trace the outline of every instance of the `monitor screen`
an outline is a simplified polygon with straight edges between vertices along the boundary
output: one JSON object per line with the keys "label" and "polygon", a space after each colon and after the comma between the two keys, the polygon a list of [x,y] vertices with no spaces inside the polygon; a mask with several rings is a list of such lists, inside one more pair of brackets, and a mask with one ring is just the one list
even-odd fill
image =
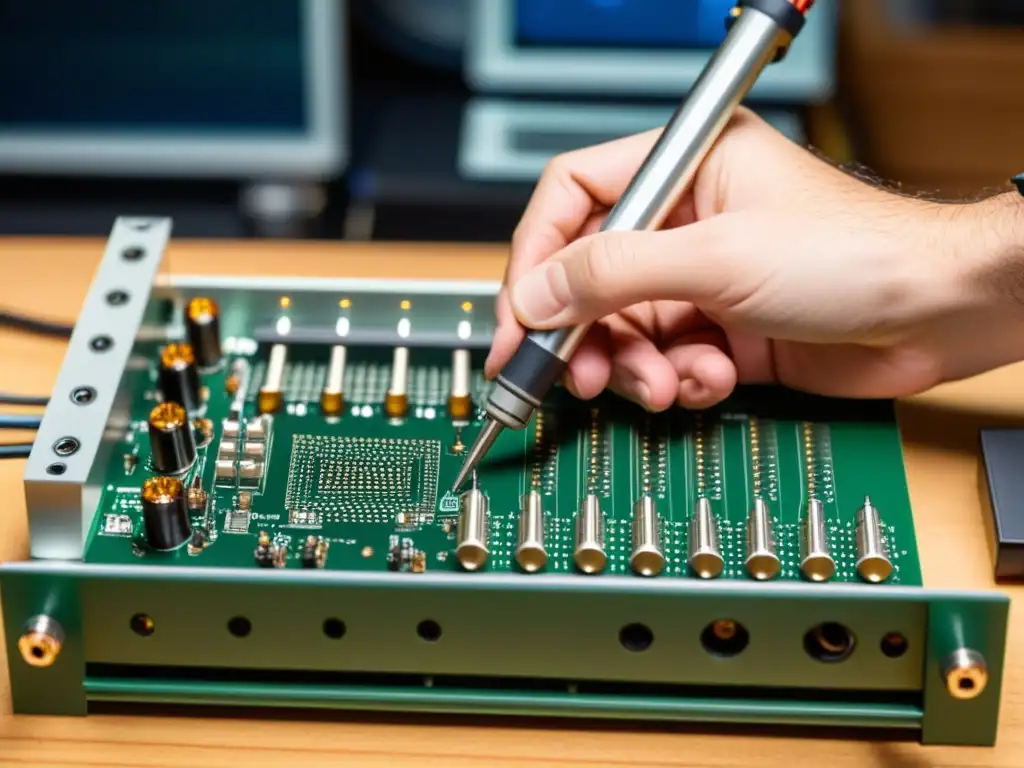
{"label": "monitor screen", "polygon": [[292,161],[301,175],[307,167],[334,165],[342,148],[326,146],[341,142],[337,87],[341,76],[342,29],[336,0],[113,0],[69,3],[65,0],[0,0],[0,170],[61,172],[87,169],[142,172],[146,169],[243,172],[248,168],[288,167]]}
{"label": "monitor screen", "polygon": [[711,48],[720,44],[725,35],[725,20],[736,0],[692,0],[688,2],[677,0],[517,0],[515,26],[518,45],[522,46],[667,49],[692,48]]}

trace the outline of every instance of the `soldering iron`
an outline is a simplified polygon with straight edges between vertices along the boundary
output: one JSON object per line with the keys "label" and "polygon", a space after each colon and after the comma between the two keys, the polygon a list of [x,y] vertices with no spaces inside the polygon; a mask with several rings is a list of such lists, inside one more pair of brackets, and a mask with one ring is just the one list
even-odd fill
{"label": "soldering iron", "polygon": [[[728,35],[711,59],[602,226],[601,232],[657,230],[695,177],[697,170],[765,67],[782,59],[803,25],[814,0],[740,0],[727,19]],[[453,487],[460,489],[505,428],[524,429],[552,386],[563,376],[567,364],[590,328],[589,323],[555,330],[531,332],[499,374],[485,406],[486,422],[469,452]]]}

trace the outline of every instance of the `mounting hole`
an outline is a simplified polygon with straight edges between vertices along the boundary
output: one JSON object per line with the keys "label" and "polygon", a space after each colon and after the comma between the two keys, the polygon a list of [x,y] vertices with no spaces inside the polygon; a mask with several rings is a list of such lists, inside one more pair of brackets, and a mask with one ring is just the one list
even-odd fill
{"label": "mounting hole", "polygon": [[105,298],[108,305],[115,306],[122,306],[128,303],[130,297],[127,291],[121,290],[112,290],[106,294]]}
{"label": "mounting hole", "polygon": [[145,257],[146,253],[145,249],[139,246],[132,246],[124,249],[121,254],[123,259],[127,261],[138,261]]}
{"label": "mounting hole", "polygon": [[155,623],[149,615],[142,613],[138,613],[133,615],[130,619],[129,625],[132,631],[136,634],[143,637],[149,637],[154,633],[155,627]]}
{"label": "mounting hole", "polygon": [[835,663],[843,661],[851,655],[855,647],[856,642],[855,637],[850,629],[843,625],[835,622],[825,622],[814,627],[804,635],[804,647],[809,656],[819,661],[827,663]]}
{"label": "mounting hole", "polygon": [[90,403],[96,398],[96,391],[93,387],[83,386],[74,389],[71,393],[70,398],[73,403],[80,405],[85,405]]}
{"label": "mounting hole", "polygon": [[55,462],[48,465],[46,469],[47,474],[58,476],[64,474],[67,468],[66,464],[59,462]]}
{"label": "mounting hole", "polygon": [[639,652],[647,650],[652,644],[654,639],[653,632],[646,625],[638,623],[634,623],[622,627],[619,633],[619,640],[622,646],[627,650],[633,652]]}
{"label": "mounting hole", "polygon": [[346,626],[343,621],[336,618],[329,618],[324,621],[323,628],[324,635],[332,639],[339,639],[343,637],[346,631]]}
{"label": "mounting hole", "polygon": [[92,338],[89,342],[90,349],[95,352],[104,352],[109,350],[114,344],[113,339],[107,335],[99,335]]}
{"label": "mounting hole", "polygon": [[238,616],[229,620],[227,626],[228,630],[233,636],[241,638],[249,635],[252,628],[251,622],[246,617]]}
{"label": "mounting hole", "polygon": [[436,642],[440,637],[442,633],[440,625],[436,622],[432,620],[423,620],[417,626],[417,633],[421,639],[430,642]]}
{"label": "mounting hole", "polygon": [[57,440],[53,446],[53,451],[60,456],[69,456],[75,453],[79,449],[80,444],[76,437],[66,436]]}
{"label": "mounting hole", "polygon": [[705,650],[710,654],[721,657],[730,657],[735,656],[745,650],[749,643],[750,637],[748,630],[741,624],[731,619],[722,619],[711,622],[701,633],[701,643]]}
{"label": "mounting hole", "polygon": [[909,643],[906,637],[900,633],[896,632],[891,632],[883,636],[881,643],[881,650],[884,655],[889,658],[898,658],[902,656],[907,652]]}

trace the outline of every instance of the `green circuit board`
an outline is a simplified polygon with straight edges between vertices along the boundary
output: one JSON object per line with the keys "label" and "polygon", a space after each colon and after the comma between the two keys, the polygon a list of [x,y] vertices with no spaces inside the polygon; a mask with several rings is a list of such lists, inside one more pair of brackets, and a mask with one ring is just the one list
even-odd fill
{"label": "green circuit board", "polygon": [[[893,571],[886,584],[920,585],[921,577],[899,436],[891,403],[838,401],[811,397],[777,388],[743,388],[720,407],[700,413],[678,410],[654,415],[611,395],[581,403],[559,388],[524,431],[505,430],[478,472],[479,489],[489,498],[489,559],[484,571],[518,571],[514,556],[521,496],[532,487],[542,493],[548,560],[545,572],[573,573],[574,523],[582,497],[596,493],[604,510],[608,574],[629,574],[633,504],[644,493],[655,498],[666,565],[659,578],[693,578],[686,567],[688,526],[698,494],[709,498],[720,530],[725,579],[745,579],[746,525],[755,495],[771,509],[782,580],[799,580],[801,522],[810,492],[824,503],[831,551],[836,563],[835,581],[856,581],[855,518],[867,495],[878,510]],[[345,375],[345,408],[340,418],[325,418],[318,405],[330,352],[326,346],[292,346],[285,370],[284,407],[266,422],[265,465],[258,480],[218,481],[214,462],[230,415],[225,380],[231,362],[201,377],[208,394],[204,414],[215,431],[182,481],[189,485],[198,473],[209,499],[204,510],[192,511],[192,525],[205,531],[205,545],[158,552],[146,545],[140,492],[143,481],[151,476],[146,418],[157,399],[154,368],[148,385],[135,392],[132,428],[112,458],[86,550],[86,560],[93,563],[258,568],[254,553],[262,532],[281,553],[278,567],[303,568],[302,546],[313,537],[326,543],[326,570],[399,571],[411,578],[423,571],[460,571],[454,551],[460,498],[449,490],[468,447],[483,423],[479,413],[467,423],[454,423],[447,414],[450,350],[411,349],[408,413],[400,420],[384,414],[391,349],[351,348]],[[238,441],[244,443],[246,424],[256,419],[256,396],[265,370],[267,349],[246,350],[251,373]],[[489,385],[477,371],[473,377],[474,404],[482,403]],[[405,554],[397,567],[387,557],[396,547]]]}

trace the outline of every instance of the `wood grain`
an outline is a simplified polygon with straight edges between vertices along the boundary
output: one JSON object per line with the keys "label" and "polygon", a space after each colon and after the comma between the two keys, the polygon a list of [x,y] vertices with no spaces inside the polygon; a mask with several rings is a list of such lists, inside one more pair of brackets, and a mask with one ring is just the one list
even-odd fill
{"label": "wood grain", "polygon": [[[999,742],[996,748],[926,748],[910,742],[872,742],[868,736],[773,730],[729,732],[697,727],[425,717],[370,718],[355,714],[277,714],[255,718],[243,712],[210,712],[167,715],[92,715],[86,718],[12,717],[6,674],[0,674],[0,766],[121,766],[230,768],[268,766],[416,766],[420,768],[506,766],[606,768],[640,766],[799,766],[919,768],[1000,766],[1018,768],[1024,764],[1024,620],[1020,610],[1012,610]],[[934,587],[994,589],[977,494],[977,428],[983,424],[1024,422],[1024,367],[1013,366],[967,382],[942,387],[902,404],[900,413],[925,582]],[[499,279],[504,266],[504,248],[437,246],[174,242],[167,257],[174,273]],[[99,240],[0,240],[0,305],[71,322],[76,315],[103,247]],[[0,390],[47,393],[62,360],[62,343],[0,331]],[[23,559],[28,547],[21,485],[22,461],[0,461],[0,559]],[[1024,597],[1024,589],[1009,589],[1012,597]]]}

